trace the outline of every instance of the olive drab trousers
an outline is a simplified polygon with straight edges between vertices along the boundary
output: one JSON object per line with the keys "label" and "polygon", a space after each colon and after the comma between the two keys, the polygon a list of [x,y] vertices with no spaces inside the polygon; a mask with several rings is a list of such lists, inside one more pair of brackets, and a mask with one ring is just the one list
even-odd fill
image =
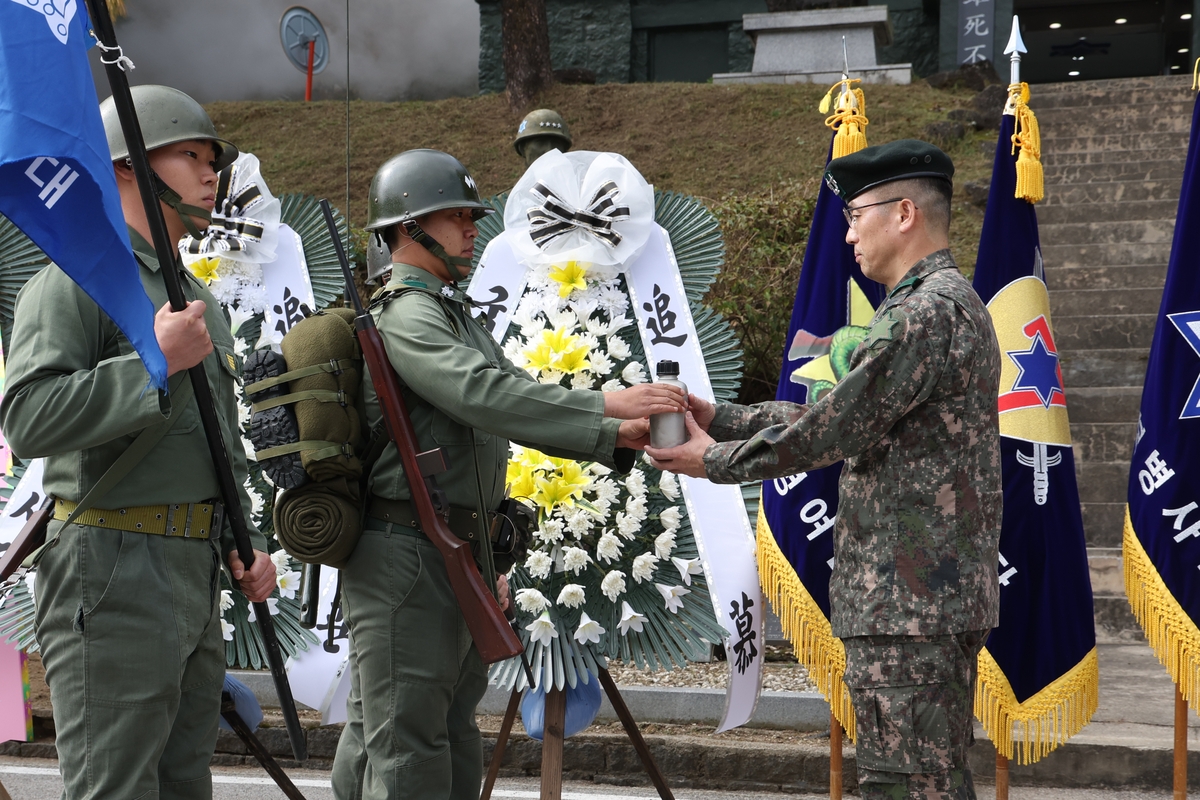
{"label": "olive drab trousers", "polygon": [[37,633],[53,707],[64,800],[127,798],[131,800],[212,800],[212,783],[209,765],[216,743],[226,656],[219,615],[219,554],[215,542],[122,531],[51,521],[48,537],[62,529],[58,542],[43,553],[36,577]]}
{"label": "olive drab trousers", "polygon": [[440,551],[426,537],[410,528],[370,520],[349,561],[343,569],[343,614],[349,627],[351,644],[350,663],[352,686],[348,702],[348,720],[339,741],[333,769],[332,783],[336,800],[478,800],[483,772],[481,739],[474,713],[486,690],[487,674],[452,591]]}

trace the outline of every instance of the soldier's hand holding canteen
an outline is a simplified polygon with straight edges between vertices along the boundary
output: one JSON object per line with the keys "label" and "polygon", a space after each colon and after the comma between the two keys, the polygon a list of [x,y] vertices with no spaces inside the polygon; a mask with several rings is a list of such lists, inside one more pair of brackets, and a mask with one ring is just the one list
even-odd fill
{"label": "soldier's hand holding canteen", "polygon": [[604,393],[604,413],[606,417],[628,420],[646,417],[653,414],[683,412],[687,408],[685,393],[677,387],[665,384],[639,384],[622,390]]}
{"label": "soldier's hand holding canteen", "polygon": [[206,305],[203,301],[196,300],[189,303],[185,309],[179,312],[173,312],[168,302],[156,313],[154,326],[156,338],[167,362],[168,374],[172,375],[198,364],[214,350],[204,317]]}
{"label": "soldier's hand holding canteen", "polygon": [[646,418],[622,421],[618,433],[616,446],[637,450],[642,450],[650,443],[650,425]]}
{"label": "soldier's hand holding canteen", "polygon": [[651,463],[656,468],[678,474],[701,478],[707,477],[704,461],[704,455],[708,447],[716,442],[697,424],[693,412],[688,412],[685,417],[685,422],[690,439],[686,443],[672,448],[655,448],[647,446],[644,451],[651,457]]}
{"label": "soldier's hand holding canteen", "polygon": [[701,430],[707,432],[715,416],[715,405],[693,394],[688,394],[688,409],[694,417],[696,423]]}

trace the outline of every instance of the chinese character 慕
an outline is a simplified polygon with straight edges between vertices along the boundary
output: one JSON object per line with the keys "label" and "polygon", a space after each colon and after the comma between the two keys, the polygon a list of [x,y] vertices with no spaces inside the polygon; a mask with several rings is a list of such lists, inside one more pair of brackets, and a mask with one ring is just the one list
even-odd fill
{"label": "chinese character \u6155", "polygon": [[733,644],[732,648],[735,658],[735,666],[740,674],[744,674],[758,655],[757,648],[753,641],[757,638],[753,613],[749,610],[754,604],[743,591],[741,607],[736,600],[730,603],[732,610],[729,616],[734,620],[738,637],[738,641]]}

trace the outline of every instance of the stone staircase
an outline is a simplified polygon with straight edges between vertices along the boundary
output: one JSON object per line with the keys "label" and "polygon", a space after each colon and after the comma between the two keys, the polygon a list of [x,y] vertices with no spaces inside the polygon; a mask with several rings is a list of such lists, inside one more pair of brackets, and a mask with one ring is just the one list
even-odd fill
{"label": "stone staircase", "polygon": [[1142,636],[1125,600],[1121,555],[1125,499],[1143,380],[1167,269],[1195,96],[1188,78],[1170,76],[1032,86],[1031,101],[1041,127],[1047,198],[1038,207],[1039,229],[1055,332],[1067,395],[1094,596],[1098,641],[1140,640]]}

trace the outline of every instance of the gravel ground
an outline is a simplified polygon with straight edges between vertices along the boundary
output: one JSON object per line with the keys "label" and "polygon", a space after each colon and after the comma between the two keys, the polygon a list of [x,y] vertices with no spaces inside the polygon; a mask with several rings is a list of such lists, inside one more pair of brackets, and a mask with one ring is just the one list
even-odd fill
{"label": "gravel ground", "polygon": [[[647,671],[616,661],[610,662],[609,670],[617,684],[623,686],[653,686],[676,687],[725,688],[728,680],[729,669],[725,660],[706,663],[693,663],[682,669],[659,671]],[[763,678],[763,691],[815,691],[816,687],[811,681],[806,669],[795,661],[790,645],[783,647],[768,645]]]}

